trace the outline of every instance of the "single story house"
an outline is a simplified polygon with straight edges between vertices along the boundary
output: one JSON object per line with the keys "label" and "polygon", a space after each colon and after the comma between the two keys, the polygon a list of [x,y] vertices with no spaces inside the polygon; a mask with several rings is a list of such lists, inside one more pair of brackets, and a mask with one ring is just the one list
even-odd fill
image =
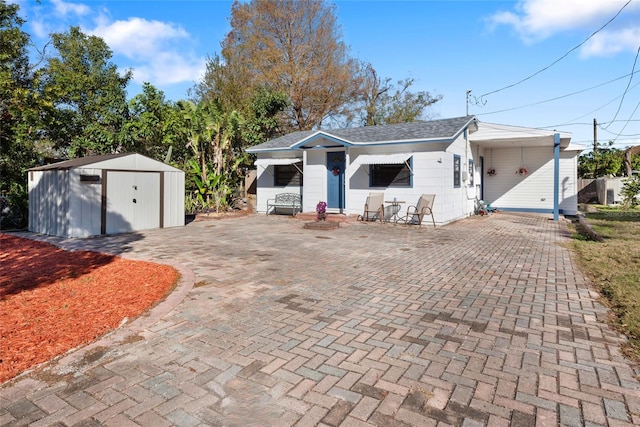
{"label": "single story house", "polygon": [[181,226],[185,225],[184,196],[185,180],[183,171],[161,162],[135,153],[83,157],[34,168],[28,170],[29,212],[29,231],[44,234],[65,237],[87,237],[99,235],[123,233],[148,229]]}
{"label": "single story house", "polygon": [[571,144],[569,133],[480,122],[474,115],[454,118],[379,126],[295,132],[249,148],[247,152],[257,154],[257,190],[256,211],[266,212],[267,201],[279,193],[289,192],[301,194],[303,212],[314,212],[318,201],[326,201],[328,213],[361,214],[369,192],[384,192],[385,201],[401,201],[399,216],[403,215],[409,205],[415,205],[421,194],[435,194],[434,215],[436,223],[445,224],[474,214],[477,201],[482,199],[497,209],[530,212],[551,213],[556,220],[559,214],[575,215],[577,211],[577,158],[583,147]]}

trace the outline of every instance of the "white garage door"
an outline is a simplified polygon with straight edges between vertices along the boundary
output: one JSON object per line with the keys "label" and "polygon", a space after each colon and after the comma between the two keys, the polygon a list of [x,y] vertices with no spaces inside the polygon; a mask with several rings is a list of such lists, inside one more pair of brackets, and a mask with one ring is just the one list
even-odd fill
{"label": "white garage door", "polygon": [[160,173],[156,172],[107,171],[107,180],[106,234],[112,234],[121,233],[160,227]]}

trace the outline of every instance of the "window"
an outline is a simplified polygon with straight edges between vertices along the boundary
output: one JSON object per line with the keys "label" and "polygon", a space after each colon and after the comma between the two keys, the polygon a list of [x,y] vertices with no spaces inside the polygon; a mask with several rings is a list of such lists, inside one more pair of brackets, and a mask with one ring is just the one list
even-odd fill
{"label": "window", "polygon": [[474,184],[474,177],[475,173],[474,162],[472,159],[469,159],[469,186],[473,186]]}
{"label": "window", "polygon": [[80,177],[80,181],[81,183],[94,184],[100,184],[101,182],[101,176],[99,175],[87,175],[81,174]]}
{"label": "window", "polygon": [[301,170],[301,163],[297,163],[296,165],[274,165],[274,186],[278,187],[293,186],[303,186],[303,180]]}
{"label": "window", "polygon": [[453,180],[454,188],[459,188],[461,185],[461,159],[459,155],[454,155],[453,170]]}
{"label": "window", "polygon": [[411,187],[411,168],[405,163],[401,164],[382,164],[370,165],[370,187]]}

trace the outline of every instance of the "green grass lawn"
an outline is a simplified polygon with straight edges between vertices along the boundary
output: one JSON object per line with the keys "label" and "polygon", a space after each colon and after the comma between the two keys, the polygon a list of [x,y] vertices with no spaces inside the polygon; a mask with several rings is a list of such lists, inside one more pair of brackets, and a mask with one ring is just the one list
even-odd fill
{"label": "green grass lawn", "polygon": [[640,209],[627,210],[598,206],[598,211],[586,214],[587,222],[604,241],[600,242],[578,238],[574,239],[572,246],[577,254],[580,267],[592,280],[597,289],[604,298],[604,303],[615,313],[614,327],[623,333],[630,339],[625,349],[626,354],[635,361],[640,361]]}

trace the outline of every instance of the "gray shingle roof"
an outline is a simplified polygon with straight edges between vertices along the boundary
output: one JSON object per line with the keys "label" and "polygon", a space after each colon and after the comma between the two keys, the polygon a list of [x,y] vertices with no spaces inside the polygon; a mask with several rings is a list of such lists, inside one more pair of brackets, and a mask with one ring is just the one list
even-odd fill
{"label": "gray shingle roof", "polygon": [[476,117],[472,116],[464,116],[453,118],[429,121],[420,121],[388,125],[323,130],[319,131],[298,131],[266,142],[250,148],[246,151],[253,152],[288,149],[296,145],[320,131],[325,134],[352,144],[363,145],[412,141],[449,140],[455,138]]}

